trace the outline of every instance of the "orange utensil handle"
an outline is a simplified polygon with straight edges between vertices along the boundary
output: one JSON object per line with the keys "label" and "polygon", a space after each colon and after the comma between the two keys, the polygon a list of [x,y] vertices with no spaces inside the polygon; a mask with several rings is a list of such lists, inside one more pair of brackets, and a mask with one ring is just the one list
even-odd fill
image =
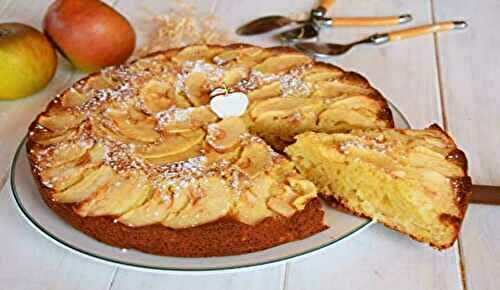
{"label": "orange utensil handle", "polygon": [[327,11],[330,8],[335,4],[336,0],[321,0],[320,3],[319,7],[323,8],[325,10],[323,11]]}
{"label": "orange utensil handle", "polygon": [[401,24],[406,23],[412,20],[412,16],[408,14],[396,16],[376,17],[336,17],[332,19],[332,26],[377,26],[390,25]]}
{"label": "orange utensil handle", "polygon": [[462,29],[467,27],[466,22],[462,21],[449,21],[445,22],[442,22],[434,24],[420,26],[412,28],[391,32],[387,33],[388,37],[389,37],[389,41],[394,41],[406,39],[432,33],[441,32],[447,31],[455,29]]}

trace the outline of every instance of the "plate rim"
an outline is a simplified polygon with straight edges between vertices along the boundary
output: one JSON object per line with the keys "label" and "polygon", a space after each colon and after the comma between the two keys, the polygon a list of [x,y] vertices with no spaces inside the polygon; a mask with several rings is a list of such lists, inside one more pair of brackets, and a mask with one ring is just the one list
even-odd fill
{"label": "plate rim", "polygon": [[[27,133],[18,145],[10,167],[10,179],[11,195],[18,211],[27,223],[43,236],[50,241],[74,254],[105,264],[131,269],[151,272],[176,273],[204,273],[242,271],[268,266],[280,264],[316,253],[333,245],[349,238],[367,228],[375,223],[373,220],[368,220],[340,237],[317,247],[298,253],[262,262],[253,263],[245,265],[233,266],[214,268],[200,268],[196,269],[178,268],[158,267],[127,262],[114,259],[89,252],[67,242],[55,235],[38,223],[34,217],[30,215],[28,211],[22,204],[19,198],[15,180],[17,163],[28,137]],[[387,100],[390,108],[396,112],[408,128],[412,128],[408,120],[396,106],[391,102]]]}

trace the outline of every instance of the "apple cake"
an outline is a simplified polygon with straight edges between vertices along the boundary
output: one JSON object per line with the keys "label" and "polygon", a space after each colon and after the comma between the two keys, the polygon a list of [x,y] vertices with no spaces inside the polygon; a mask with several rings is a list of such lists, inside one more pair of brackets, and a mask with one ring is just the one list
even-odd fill
{"label": "apple cake", "polygon": [[[289,48],[263,48],[241,44],[226,46],[212,46],[200,45],[158,52],[127,64],[108,68],[84,78],[56,97],[30,126],[27,148],[32,170],[44,200],[49,207],[74,227],[101,241],[117,247],[132,248],[153,254],[177,256],[222,256],[256,251],[310,236],[326,228],[316,186],[298,173],[293,162],[282,155],[282,149],[293,142],[295,135],[305,132],[345,133],[357,129],[393,127],[392,115],[383,97],[359,74],[344,71],[333,65],[315,62],[310,58]],[[248,106],[241,115],[227,117],[216,114],[211,106],[215,90],[227,95],[238,93],[247,96]]]}
{"label": "apple cake", "polygon": [[471,181],[467,173],[467,163],[464,153],[460,151],[448,135],[436,124],[424,130],[374,129],[362,131],[354,130],[348,133],[334,133],[330,134],[309,132],[296,136],[297,142],[285,149],[287,153],[295,163],[301,173],[315,184],[326,200],[357,215],[367,217],[380,222],[391,228],[407,234],[416,240],[427,243],[439,249],[450,247],[456,239],[465,213],[471,189]]}

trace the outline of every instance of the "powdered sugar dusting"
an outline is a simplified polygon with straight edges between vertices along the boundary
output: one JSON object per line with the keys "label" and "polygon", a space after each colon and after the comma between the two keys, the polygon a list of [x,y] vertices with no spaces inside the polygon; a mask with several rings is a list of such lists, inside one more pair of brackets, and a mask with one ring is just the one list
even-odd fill
{"label": "powdered sugar dusting", "polygon": [[159,128],[164,127],[166,124],[180,122],[185,122],[190,120],[191,116],[192,113],[194,109],[192,107],[188,108],[178,108],[174,106],[165,111],[162,111],[155,114],[155,118],[157,119]]}
{"label": "powdered sugar dusting", "polygon": [[239,82],[236,86],[238,89],[244,92],[248,92],[268,84],[278,81],[280,85],[282,96],[290,96],[295,95],[308,96],[312,91],[310,85],[302,80],[300,77],[304,72],[310,68],[310,65],[303,65],[289,71],[291,72],[280,74],[264,74],[258,70],[253,69],[250,74],[248,79],[245,79]]}
{"label": "powdered sugar dusting", "polygon": [[186,90],[185,83],[190,74],[196,72],[204,73],[207,77],[207,78],[212,89],[220,84],[222,80],[225,70],[223,67],[208,63],[203,60],[198,60],[194,61],[188,61],[184,62],[181,69],[181,73],[177,74],[176,85],[176,93],[187,93]]}

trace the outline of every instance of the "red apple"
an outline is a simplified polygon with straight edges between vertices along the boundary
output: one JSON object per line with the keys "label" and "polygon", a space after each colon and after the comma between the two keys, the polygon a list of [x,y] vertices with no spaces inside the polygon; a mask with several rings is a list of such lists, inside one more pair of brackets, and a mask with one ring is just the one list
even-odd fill
{"label": "red apple", "polygon": [[12,99],[24,97],[32,94],[45,87],[52,78],[55,72],[57,65],[57,57],[54,49],[46,37],[36,29],[26,25],[18,23],[4,23],[0,25],[0,99]]}
{"label": "red apple", "polygon": [[113,8],[98,0],[56,0],[48,9],[43,22],[44,31],[55,44],[59,51],[76,67],[85,71],[91,72],[107,66],[123,63],[132,53],[135,47],[135,33],[129,22]]}

